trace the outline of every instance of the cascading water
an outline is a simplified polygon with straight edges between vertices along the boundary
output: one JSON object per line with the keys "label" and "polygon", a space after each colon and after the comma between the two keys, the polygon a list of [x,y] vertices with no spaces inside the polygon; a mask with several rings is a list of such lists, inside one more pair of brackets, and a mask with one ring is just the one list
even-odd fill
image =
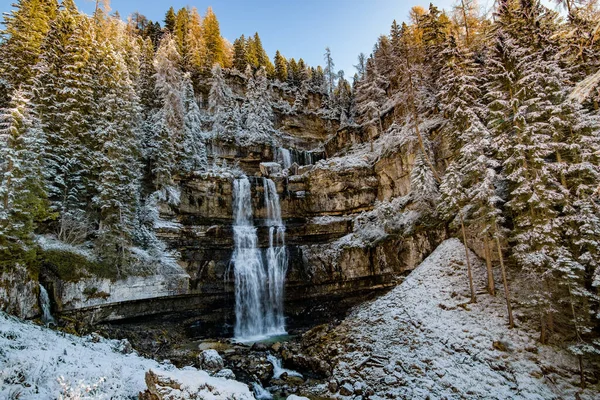
{"label": "cascading water", "polygon": [[42,322],[46,325],[55,324],[55,321],[52,315],[51,316],[50,301],[49,296],[45,288],[40,283],[39,287],[40,291],[39,299],[42,312]]}
{"label": "cascading water", "polygon": [[284,169],[289,169],[292,165],[292,158],[290,150],[283,148],[279,148],[279,155]]}
{"label": "cascading water", "polygon": [[234,336],[239,341],[251,341],[266,337],[285,333],[285,327],[283,313],[283,288],[287,266],[287,256],[284,240],[285,228],[282,223],[279,202],[274,183],[269,180],[265,180],[265,199],[268,215],[267,222],[270,228],[270,245],[266,253],[266,269],[258,245],[257,229],[253,224],[253,216],[251,198],[251,186],[247,177],[243,177],[234,181],[234,249],[232,260],[234,266],[236,323],[234,329]]}
{"label": "cascading water", "polygon": [[285,333],[285,325],[283,307],[285,279],[287,270],[287,250],[285,244],[285,227],[282,221],[280,204],[278,195],[275,184],[271,179],[263,178],[263,182],[265,201],[265,207],[267,211],[267,219],[266,223],[269,228],[269,247],[266,254],[268,277],[268,301],[270,305],[267,314],[267,323],[278,332]]}

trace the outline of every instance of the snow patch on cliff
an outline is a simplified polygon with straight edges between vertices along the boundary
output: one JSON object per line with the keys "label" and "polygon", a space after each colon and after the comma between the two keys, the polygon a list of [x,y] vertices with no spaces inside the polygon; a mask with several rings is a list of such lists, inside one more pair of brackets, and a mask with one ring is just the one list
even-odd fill
{"label": "snow patch on cliff", "polygon": [[212,377],[208,373],[189,367],[180,370],[168,363],[161,363],[141,357],[130,350],[127,341],[107,340],[95,335],[84,337],[78,337],[50,330],[0,313],[0,399],[48,399],[60,397],[84,399],[124,399],[137,398],[138,393],[146,389],[145,374],[150,369],[157,373],[181,383],[183,392],[192,393],[196,390],[202,390],[202,398],[213,399],[224,398],[241,400],[254,399],[246,385],[236,381]]}

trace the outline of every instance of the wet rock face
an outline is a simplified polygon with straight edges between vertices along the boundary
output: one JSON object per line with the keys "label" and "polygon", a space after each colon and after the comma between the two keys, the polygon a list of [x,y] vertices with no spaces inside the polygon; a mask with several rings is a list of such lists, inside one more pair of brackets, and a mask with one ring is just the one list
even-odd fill
{"label": "wet rock face", "polygon": [[23,318],[32,318],[40,314],[41,311],[38,302],[38,282],[32,279],[27,269],[20,265],[16,265],[9,270],[0,273],[0,310],[13,315]]}
{"label": "wet rock face", "polygon": [[[364,142],[366,133],[355,127],[338,130],[335,121],[329,121],[310,111],[305,113],[277,115],[277,124],[292,139],[303,145],[290,153],[295,161],[287,171],[277,162],[280,150],[269,145],[245,146],[223,143],[213,146],[211,154],[218,166],[225,160],[229,166],[236,162],[251,182],[253,216],[260,248],[265,249],[269,246],[269,229],[266,225],[267,216],[263,177],[273,180],[280,199],[281,215],[286,227],[286,243],[288,251],[288,268],[285,291],[287,312],[293,315],[313,307],[312,301],[361,296],[365,292],[387,288],[394,284],[396,276],[414,268],[443,238],[437,233],[389,234],[366,243],[354,240],[358,216],[372,211],[378,202],[406,195],[410,190],[410,167],[413,159],[402,150],[373,160],[362,157],[335,157],[353,144]],[[233,273],[230,262],[233,250],[233,174],[212,174],[194,173],[180,178],[180,202],[177,206],[161,204],[160,215],[164,222],[155,227],[158,236],[180,255],[179,263],[187,275],[182,282],[178,282],[176,291],[167,285],[155,298],[142,302],[143,296],[120,295],[114,290],[103,290],[111,296],[95,303],[70,301],[73,309],[89,306],[119,304],[112,309],[95,313],[95,321],[125,319],[135,316],[194,310],[203,314],[202,329],[208,324],[231,321],[233,313]],[[322,151],[306,151],[326,142]]]}

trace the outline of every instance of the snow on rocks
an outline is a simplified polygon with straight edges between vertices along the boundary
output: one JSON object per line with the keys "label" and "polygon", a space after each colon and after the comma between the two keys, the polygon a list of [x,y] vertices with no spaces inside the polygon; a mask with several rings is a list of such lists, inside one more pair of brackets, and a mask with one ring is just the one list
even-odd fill
{"label": "snow on rocks", "polygon": [[209,350],[204,350],[199,356],[199,364],[202,369],[212,371],[221,371],[224,367],[224,362],[222,358],[216,350],[211,349]]}
{"label": "snow on rocks", "polygon": [[161,363],[141,357],[135,353],[123,352],[124,341],[106,340],[96,335],[85,337],[78,337],[61,333],[0,313],[0,398],[38,399],[65,398],[92,399],[124,399],[137,398],[138,393],[146,390],[146,372],[150,371],[164,382],[168,381],[179,388],[164,388],[174,395],[169,399],[224,399],[245,400],[254,398],[246,385],[239,382],[211,376],[206,372],[189,367],[178,369],[168,363]]}
{"label": "snow on rocks", "polygon": [[[501,293],[496,296],[480,295],[476,304],[469,304],[464,246],[457,239],[451,239],[444,242],[400,285],[384,296],[369,304],[358,307],[330,336],[336,338],[325,345],[322,356],[327,358],[333,366],[333,375],[328,386],[330,391],[317,394],[342,398],[356,394],[358,390],[368,394],[370,399],[457,398],[533,399],[573,398],[577,389],[577,360],[564,351],[553,347],[541,346],[535,339],[535,332],[526,331],[522,326],[512,330],[507,329],[505,303]],[[485,287],[485,266],[472,254],[475,282],[478,287]],[[593,399],[594,387],[578,393],[581,399]]]}
{"label": "snow on rocks", "polygon": [[273,162],[262,162],[264,163],[260,163],[260,171],[262,175],[262,176],[267,177],[278,175],[282,173],[282,167],[279,163]]}
{"label": "snow on rocks", "polygon": [[139,400],[174,400],[178,399],[185,400],[213,400],[222,399],[239,400],[254,399],[246,385],[239,382],[229,381],[230,387],[221,386],[218,378],[207,377],[199,380],[196,371],[184,369],[176,373],[168,372],[156,373],[151,370],[146,373],[145,378],[147,386],[147,390],[140,394]]}

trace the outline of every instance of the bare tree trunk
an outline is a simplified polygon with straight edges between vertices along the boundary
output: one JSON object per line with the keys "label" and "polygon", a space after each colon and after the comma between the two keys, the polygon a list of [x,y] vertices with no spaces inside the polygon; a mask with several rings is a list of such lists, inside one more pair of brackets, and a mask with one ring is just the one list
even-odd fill
{"label": "bare tree trunk", "polygon": [[466,36],[466,44],[468,48],[470,44],[469,26],[468,28],[468,25],[466,8],[464,0],[461,0],[461,5],[465,30]]}
{"label": "bare tree trunk", "polygon": [[583,355],[579,354],[581,355],[578,355],[579,362],[580,378],[580,384],[582,389],[585,389],[586,385],[584,372],[583,359]]}
{"label": "bare tree trunk", "polygon": [[476,296],[473,282],[472,271],[469,254],[469,249],[467,243],[466,234],[462,214],[459,213],[464,246],[465,250],[466,259],[468,274],[469,284],[471,295],[471,303],[476,303]]}
{"label": "bare tree trunk", "polygon": [[540,333],[540,341],[542,344],[546,344],[547,340],[547,336],[546,325],[545,316],[544,312],[541,312],[540,315],[541,332]]}
{"label": "bare tree trunk", "polygon": [[496,296],[495,290],[495,286],[492,266],[491,255],[491,250],[489,241],[487,235],[484,238],[484,246],[486,262],[487,271],[488,291],[492,296]]}
{"label": "bare tree trunk", "polygon": [[501,272],[502,276],[505,295],[509,320],[509,329],[512,329],[514,326],[514,322],[512,308],[510,298],[510,294],[507,279],[503,256],[499,239],[496,237],[495,239],[498,253],[501,267]]}

